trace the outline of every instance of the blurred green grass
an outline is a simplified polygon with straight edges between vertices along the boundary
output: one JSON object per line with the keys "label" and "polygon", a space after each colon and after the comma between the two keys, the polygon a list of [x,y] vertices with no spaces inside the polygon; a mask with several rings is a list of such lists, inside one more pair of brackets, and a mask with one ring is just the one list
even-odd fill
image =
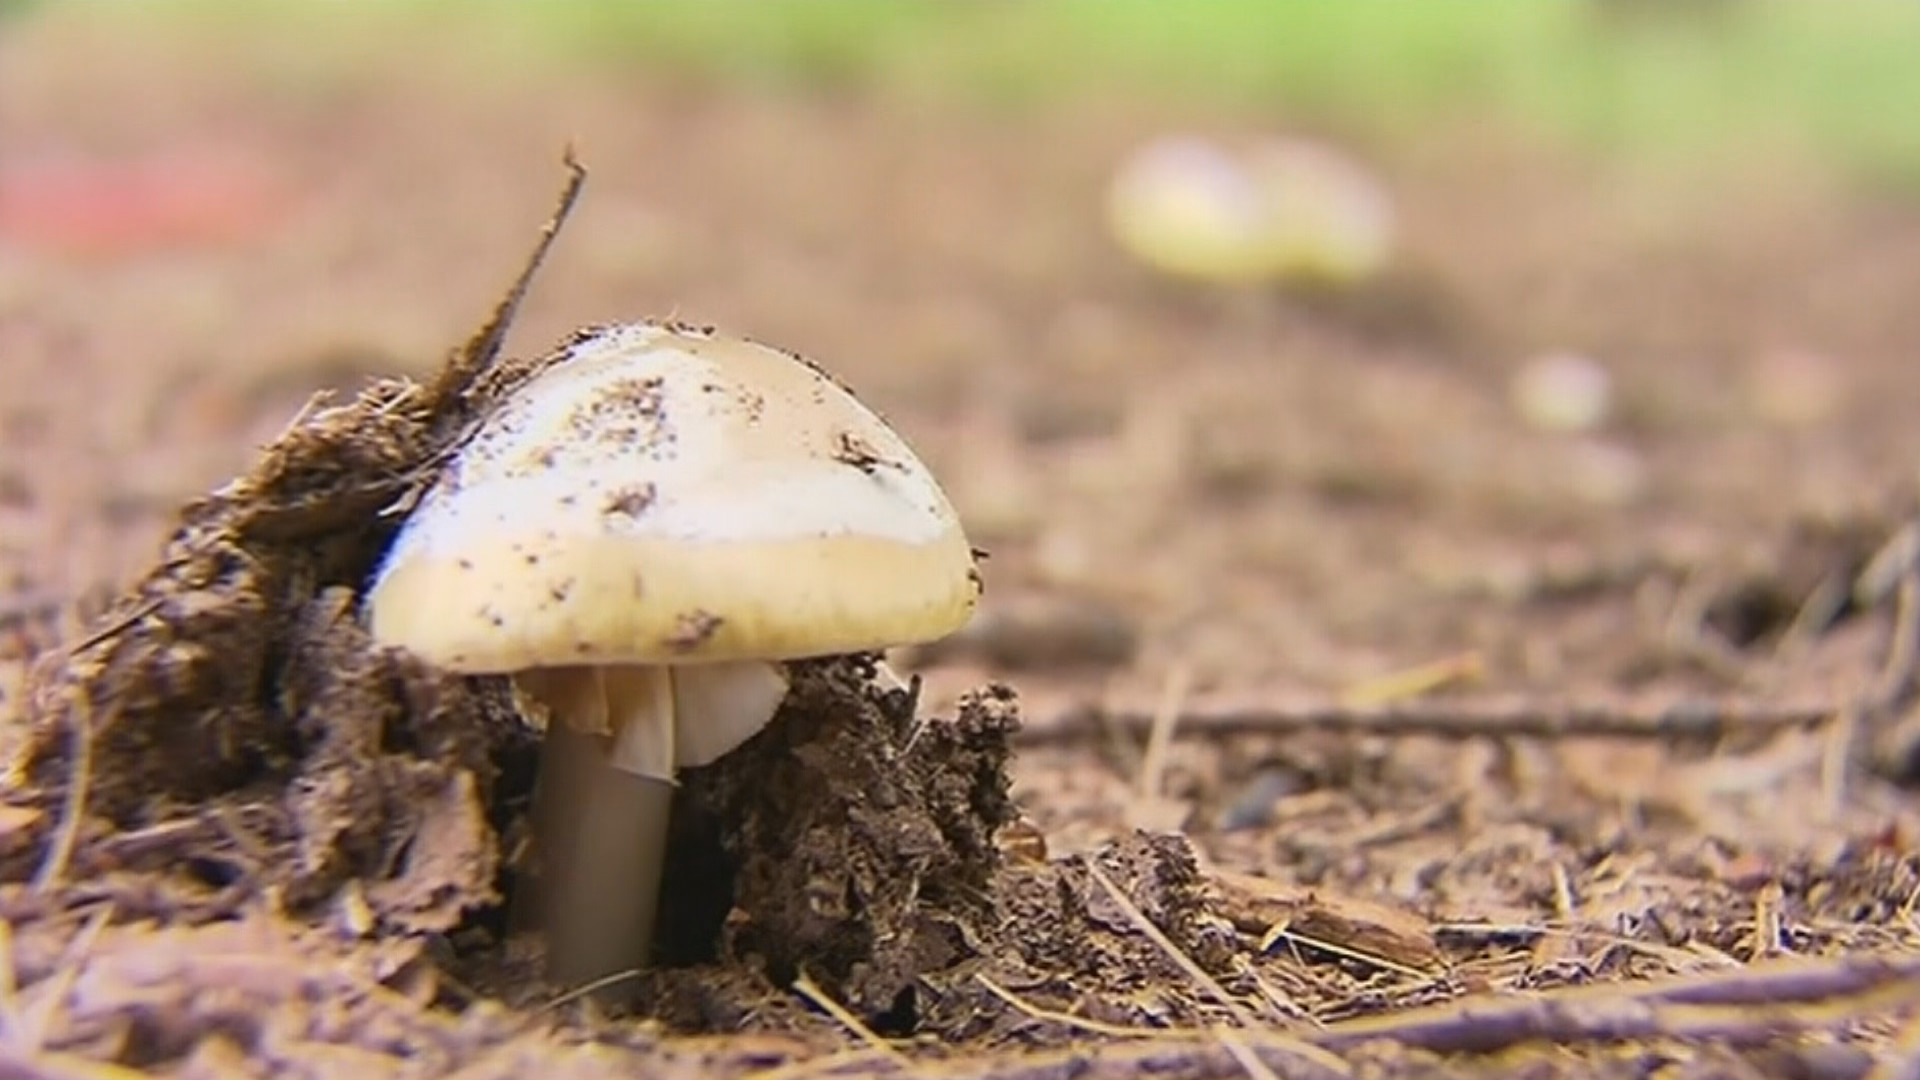
{"label": "blurred green grass", "polygon": [[47,7],[89,6],[92,19],[189,21],[200,27],[263,30],[285,39],[290,51],[345,56],[353,45],[475,45],[537,72],[557,63],[774,86],[881,92],[965,104],[1017,109],[1065,96],[1128,95],[1392,133],[1469,118],[1490,119],[1610,154],[1690,158],[1729,150],[1797,148],[1854,169],[1920,181],[1920,6],[1910,0],[1734,0],[1717,20],[1710,0],[1642,0],[1640,17],[1608,28],[1590,0],[918,0],[636,0],[624,4],[571,0],[417,0],[387,3],[267,4],[214,0],[136,6],[62,0]]}

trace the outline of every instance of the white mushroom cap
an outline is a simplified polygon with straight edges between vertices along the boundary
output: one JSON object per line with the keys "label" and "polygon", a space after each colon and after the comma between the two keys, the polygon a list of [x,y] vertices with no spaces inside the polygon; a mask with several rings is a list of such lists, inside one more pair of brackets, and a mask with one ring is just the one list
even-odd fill
{"label": "white mushroom cap", "polygon": [[816,367],[777,349],[673,324],[638,323],[597,330],[571,343],[565,357],[509,396],[472,437],[406,522],[377,575],[367,602],[372,635],[455,671],[505,673],[540,667],[788,659],[861,651],[937,639],[963,626],[978,600],[974,557],[951,504],[922,462],[887,424]]}

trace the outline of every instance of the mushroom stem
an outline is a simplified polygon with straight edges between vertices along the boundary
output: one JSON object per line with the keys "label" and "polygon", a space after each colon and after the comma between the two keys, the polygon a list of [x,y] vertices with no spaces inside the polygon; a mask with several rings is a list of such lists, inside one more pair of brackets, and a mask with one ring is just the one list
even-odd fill
{"label": "mushroom stem", "polygon": [[[650,958],[674,787],[671,775],[671,744],[674,714],[671,680],[663,667],[550,669],[543,688],[552,713],[542,749],[536,792],[535,840],[540,857],[539,914],[547,945],[547,978],[562,985],[579,986],[645,967]],[[664,741],[667,767],[645,776],[613,765],[620,742]],[[630,979],[611,982],[593,995],[605,1004],[630,1001],[636,984]]]}

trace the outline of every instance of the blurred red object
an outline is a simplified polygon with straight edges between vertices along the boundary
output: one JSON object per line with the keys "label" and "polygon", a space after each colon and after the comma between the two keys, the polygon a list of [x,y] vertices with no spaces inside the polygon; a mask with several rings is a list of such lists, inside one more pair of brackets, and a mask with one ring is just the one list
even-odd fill
{"label": "blurred red object", "polygon": [[175,153],[139,160],[103,161],[48,155],[37,160],[12,157],[0,165],[0,244],[95,257],[132,257],[165,249],[218,247],[257,237],[284,208],[283,191],[262,163],[232,152]]}

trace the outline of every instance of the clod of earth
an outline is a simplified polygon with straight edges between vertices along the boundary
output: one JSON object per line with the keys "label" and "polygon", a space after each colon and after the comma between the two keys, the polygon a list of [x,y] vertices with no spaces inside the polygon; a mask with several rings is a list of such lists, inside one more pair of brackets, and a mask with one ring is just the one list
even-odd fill
{"label": "clod of earth", "polygon": [[632,982],[608,978],[648,965],[676,770],[712,764],[766,726],[790,688],[782,662],[924,643],[959,629],[973,612],[980,588],[972,551],[945,493],[901,437],[821,370],[785,352],[683,325],[640,323],[581,332],[561,348],[561,359],[510,394],[459,448],[397,536],[365,601],[374,637],[450,672],[508,675],[545,730],[535,794],[534,839],[549,978],[563,984],[600,983],[602,1000],[630,999]]}

